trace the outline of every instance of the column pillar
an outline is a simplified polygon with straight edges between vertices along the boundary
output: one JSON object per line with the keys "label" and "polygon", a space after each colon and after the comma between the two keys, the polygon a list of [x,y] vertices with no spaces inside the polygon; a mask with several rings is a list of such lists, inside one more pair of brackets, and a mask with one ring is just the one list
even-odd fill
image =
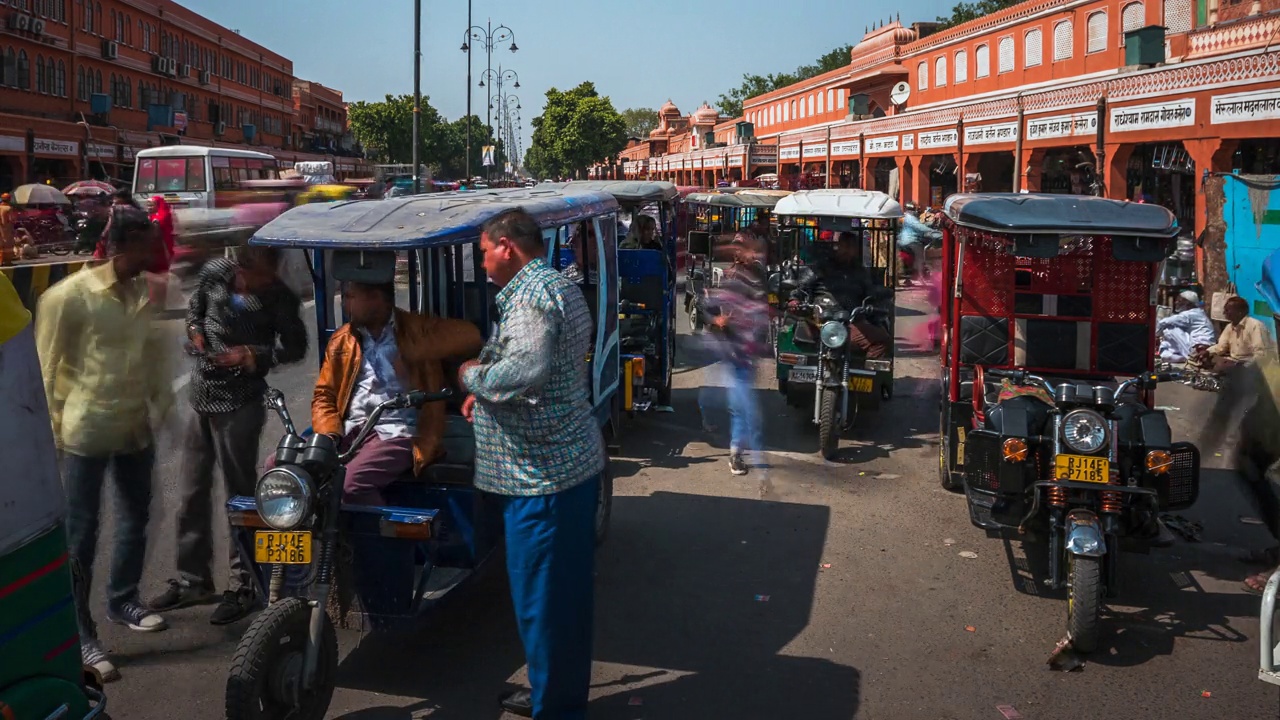
{"label": "column pillar", "polygon": [[1017,160],[1020,179],[1020,188],[1026,192],[1035,193],[1040,192],[1044,162],[1047,154],[1047,149],[1041,148],[1033,149],[1024,147],[1020,156]]}
{"label": "column pillar", "polygon": [[905,156],[895,156],[893,159],[897,168],[899,184],[897,201],[904,205],[910,198],[914,176],[914,167],[912,158]]}
{"label": "column pillar", "polygon": [[1207,217],[1206,200],[1204,190],[1205,172],[1222,171],[1229,171],[1230,159],[1239,143],[1235,140],[1224,141],[1219,138],[1185,139],[1182,144],[1194,162],[1195,212],[1195,232],[1197,237],[1205,228]]}
{"label": "column pillar", "polygon": [[919,156],[911,159],[913,169],[911,186],[907,192],[906,199],[913,201],[922,208],[931,204],[930,183],[933,161],[930,156]]}
{"label": "column pillar", "polygon": [[1127,199],[1127,166],[1135,148],[1134,144],[1120,144],[1116,145],[1108,145],[1106,149],[1107,155],[1102,173],[1106,183],[1105,196],[1112,199]]}

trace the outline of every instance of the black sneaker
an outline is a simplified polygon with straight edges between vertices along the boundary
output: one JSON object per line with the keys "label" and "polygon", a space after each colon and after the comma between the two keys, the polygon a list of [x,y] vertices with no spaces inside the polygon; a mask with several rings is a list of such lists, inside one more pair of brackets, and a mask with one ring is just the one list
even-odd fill
{"label": "black sneaker", "polygon": [[221,600],[211,615],[210,623],[214,625],[224,625],[233,623],[248,616],[256,607],[253,593],[246,591],[224,591]]}
{"label": "black sneaker", "polygon": [[215,595],[212,589],[191,586],[187,581],[169,579],[167,591],[150,601],[149,605],[153,610],[162,612],[206,603],[212,600]]}
{"label": "black sneaker", "polygon": [[115,608],[108,607],[107,617],[110,621],[140,632],[158,632],[167,629],[168,625],[164,618],[145,607],[139,601],[128,601]]}
{"label": "black sneaker", "polygon": [[742,452],[731,452],[729,459],[730,470],[733,475],[738,476],[744,475],[748,473],[748,468]]}

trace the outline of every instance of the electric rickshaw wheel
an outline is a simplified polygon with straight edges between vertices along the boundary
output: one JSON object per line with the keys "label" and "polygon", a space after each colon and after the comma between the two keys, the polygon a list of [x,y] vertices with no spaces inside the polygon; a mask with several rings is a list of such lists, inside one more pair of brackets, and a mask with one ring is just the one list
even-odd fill
{"label": "electric rickshaw wheel", "polygon": [[1081,556],[1067,553],[1067,567],[1069,576],[1068,591],[1068,636],[1074,649],[1082,653],[1092,652],[1097,648],[1100,626],[1099,616],[1102,599],[1102,558]]}

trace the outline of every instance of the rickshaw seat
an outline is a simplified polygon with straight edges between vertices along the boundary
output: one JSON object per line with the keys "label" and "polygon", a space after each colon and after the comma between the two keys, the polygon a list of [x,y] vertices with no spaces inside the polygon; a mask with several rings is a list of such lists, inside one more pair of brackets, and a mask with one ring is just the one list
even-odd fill
{"label": "rickshaw seat", "polygon": [[448,414],[446,418],[445,429],[441,444],[446,454],[439,461],[423,468],[422,473],[415,479],[431,483],[468,485],[472,482],[474,471],[475,447],[474,429],[470,422],[460,415]]}
{"label": "rickshaw seat", "polygon": [[999,366],[1006,365],[1009,361],[1008,349],[1010,336],[1009,319],[980,316],[961,316],[959,332],[960,346],[960,363],[972,365]]}
{"label": "rickshaw seat", "polygon": [[1003,432],[1007,423],[1009,432],[1014,435],[1025,436],[1041,433],[1052,407],[1036,397],[1026,395],[1011,397],[997,404],[989,393],[987,398],[988,408],[985,414],[987,428],[997,432]]}

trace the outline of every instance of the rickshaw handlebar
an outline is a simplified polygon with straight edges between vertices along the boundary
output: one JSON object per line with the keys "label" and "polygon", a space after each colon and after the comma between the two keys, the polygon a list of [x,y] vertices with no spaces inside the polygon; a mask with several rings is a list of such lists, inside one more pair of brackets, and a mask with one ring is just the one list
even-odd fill
{"label": "rickshaw handlebar", "polygon": [[[416,390],[398,394],[377,406],[365,421],[347,453],[340,454],[340,460],[344,462],[350,458],[363,443],[380,419],[381,415],[388,410],[419,408],[427,403],[445,401],[454,397],[454,390],[446,388],[436,392]],[[286,430],[290,435],[298,435],[289,412],[283,393],[278,388],[268,387],[266,393],[266,404],[275,410]]]}
{"label": "rickshaw handlebar", "polygon": [[[985,374],[994,377],[1008,378],[1020,385],[1038,385],[1045,389],[1052,395],[1057,388],[1045,378],[1032,374],[1025,370],[1012,370],[996,368],[985,369]],[[1115,396],[1119,397],[1133,385],[1141,387],[1153,386],[1159,383],[1174,381],[1182,378],[1181,373],[1175,372],[1164,372],[1160,373],[1146,373],[1123,381],[1115,390]]]}

